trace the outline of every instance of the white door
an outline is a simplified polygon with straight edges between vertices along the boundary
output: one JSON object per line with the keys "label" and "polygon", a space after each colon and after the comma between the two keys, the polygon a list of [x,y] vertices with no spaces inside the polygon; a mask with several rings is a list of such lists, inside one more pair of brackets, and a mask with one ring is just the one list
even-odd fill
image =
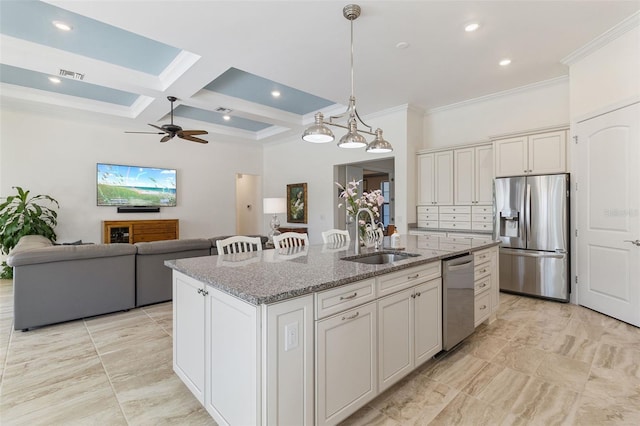
{"label": "white door", "polygon": [[236,174],[236,234],[241,235],[256,235],[266,233],[270,228],[263,229],[263,223],[268,217],[262,215],[262,198],[261,189],[262,187],[261,176],[244,174]]}
{"label": "white door", "polygon": [[640,102],[579,123],[575,132],[578,137],[577,152],[577,218],[579,235],[577,241],[578,304],[582,305],[640,327],[640,124]]}

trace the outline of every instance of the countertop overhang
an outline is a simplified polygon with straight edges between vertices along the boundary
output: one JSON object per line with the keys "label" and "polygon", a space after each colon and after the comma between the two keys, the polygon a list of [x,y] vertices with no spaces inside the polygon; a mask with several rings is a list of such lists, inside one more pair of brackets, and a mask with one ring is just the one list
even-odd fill
{"label": "countertop overhang", "polygon": [[[379,265],[371,265],[342,259],[355,255],[353,241],[343,246],[328,244],[313,245],[286,249],[272,249],[254,252],[189,258],[164,261],[165,265],[172,269],[243,300],[254,305],[269,304],[365,279],[447,258],[457,255],[480,250],[498,245],[499,241],[469,238],[469,247],[461,248],[457,250],[439,250],[420,248],[420,236],[402,235],[403,249],[393,249],[385,247],[378,251],[389,252],[397,251],[418,254],[417,256],[391,263]],[[360,256],[376,253],[373,248],[362,248]]]}

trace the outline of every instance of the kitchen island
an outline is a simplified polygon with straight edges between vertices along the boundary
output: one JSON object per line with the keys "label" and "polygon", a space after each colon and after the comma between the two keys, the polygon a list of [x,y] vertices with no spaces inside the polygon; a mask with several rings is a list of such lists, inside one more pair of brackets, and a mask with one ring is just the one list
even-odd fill
{"label": "kitchen island", "polygon": [[472,251],[476,260],[476,324],[494,317],[498,305],[497,242],[469,239],[468,245],[451,250],[433,249],[433,239],[427,240],[419,236],[403,236],[401,252],[411,254],[382,265],[356,262],[375,252],[365,248],[359,256],[354,255],[353,246],[315,245],[298,248],[173,260],[164,262],[173,269],[174,347],[174,370],[219,424],[244,425],[312,425],[337,424],[442,349],[442,294],[441,259]]}

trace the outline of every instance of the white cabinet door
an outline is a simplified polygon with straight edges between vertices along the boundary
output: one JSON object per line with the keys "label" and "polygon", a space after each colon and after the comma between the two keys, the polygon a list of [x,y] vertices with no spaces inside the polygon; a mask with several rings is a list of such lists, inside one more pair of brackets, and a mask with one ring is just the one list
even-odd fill
{"label": "white cabinet door", "polygon": [[203,294],[203,284],[180,273],[173,272],[173,368],[176,373],[196,397],[201,404],[204,400],[205,360],[205,298]]}
{"label": "white cabinet door", "polygon": [[466,148],[464,149],[458,149],[454,150],[454,204],[459,205],[471,205],[475,200],[475,189],[474,166],[475,159],[474,148]]}
{"label": "white cabinet door", "polygon": [[356,411],[377,394],[377,339],[376,328],[377,306],[375,301],[316,322],[316,425],[331,425],[336,424]]}
{"label": "white cabinet door", "polygon": [[435,203],[439,205],[449,205],[453,204],[453,151],[444,151],[435,153]]}
{"label": "white cabinet door", "polygon": [[435,200],[434,185],[435,169],[434,154],[421,154],[417,156],[418,162],[417,168],[418,170],[418,180],[417,184],[418,190],[418,194],[417,205],[430,205],[434,204]]}
{"label": "white cabinet door", "polygon": [[496,177],[507,176],[527,175],[528,165],[528,153],[527,136],[522,136],[513,138],[495,141],[495,146]]}
{"label": "white cabinet door", "polygon": [[495,141],[495,148],[496,176],[513,176],[534,174],[538,175],[543,174],[562,173],[566,172],[566,131],[557,131],[530,135],[528,135]]}
{"label": "white cabinet door", "polygon": [[493,148],[491,144],[475,147],[474,166],[474,172],[475,196],[474,200],[477,205],[493,205],[493,176],[494,172],[493,167]]}
{"label": "white cabinet door", "polygon": [[383,298],[378,301],[379,376],[379,392],[382,392],[413,370],[414,365],[413,360],[414,345],[413,316],[414,306],[413,308],[414,290],[411,288]]}
{"label": "white cabinet door", "polygon": [[562,173],[566,171],[566,131],[559,131],[529,136],[528,145],[528,173],[533,174],[543,174]]}
{"label": "white cabinet door", "polygon": [[414,350],[414,367],[418,366],[442,350],[442,315],[441,311],[442,301],[441,277],[419,285],[414,288],[414,333],[415,337]]}

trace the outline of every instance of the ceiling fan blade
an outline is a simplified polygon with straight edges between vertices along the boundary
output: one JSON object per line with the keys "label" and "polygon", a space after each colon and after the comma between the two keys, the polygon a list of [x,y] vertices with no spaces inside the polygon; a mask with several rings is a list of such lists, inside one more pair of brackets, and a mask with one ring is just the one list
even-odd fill
{"label": "ceiling fan blade", "polygon": [[144,132],[130,131],[126,131],[123,133],[127,133],[144,134],[163,134],[166,132]]}
{"label": "ceiling fan blade", "polygon": [[175,135],[169,134],[167,134],[167,135],[163,137],[160,141],[161,142],[166,142],[172,139]]}
{"label": "ceiling fan blade", "polygon": [[182,134],[183,135],[189,136],[194,135],[201,135],[208,134],[208,132],[204,130],[184,130],[181,132]]}
{"label": "ceiling fan blade", "polygon": [[203,139],[193,136],[187,135],[181,134],[183,135],[177,135],[181,138],[187,140],[204,144],[206,144],[209,142]]}
{"label": "ceiling fan blade", "polygon": [[168,133],[165,129],[156,125],[148,123],[150,124],[147,125],[149,125],[159,130],[160,130],[165,133]]}

